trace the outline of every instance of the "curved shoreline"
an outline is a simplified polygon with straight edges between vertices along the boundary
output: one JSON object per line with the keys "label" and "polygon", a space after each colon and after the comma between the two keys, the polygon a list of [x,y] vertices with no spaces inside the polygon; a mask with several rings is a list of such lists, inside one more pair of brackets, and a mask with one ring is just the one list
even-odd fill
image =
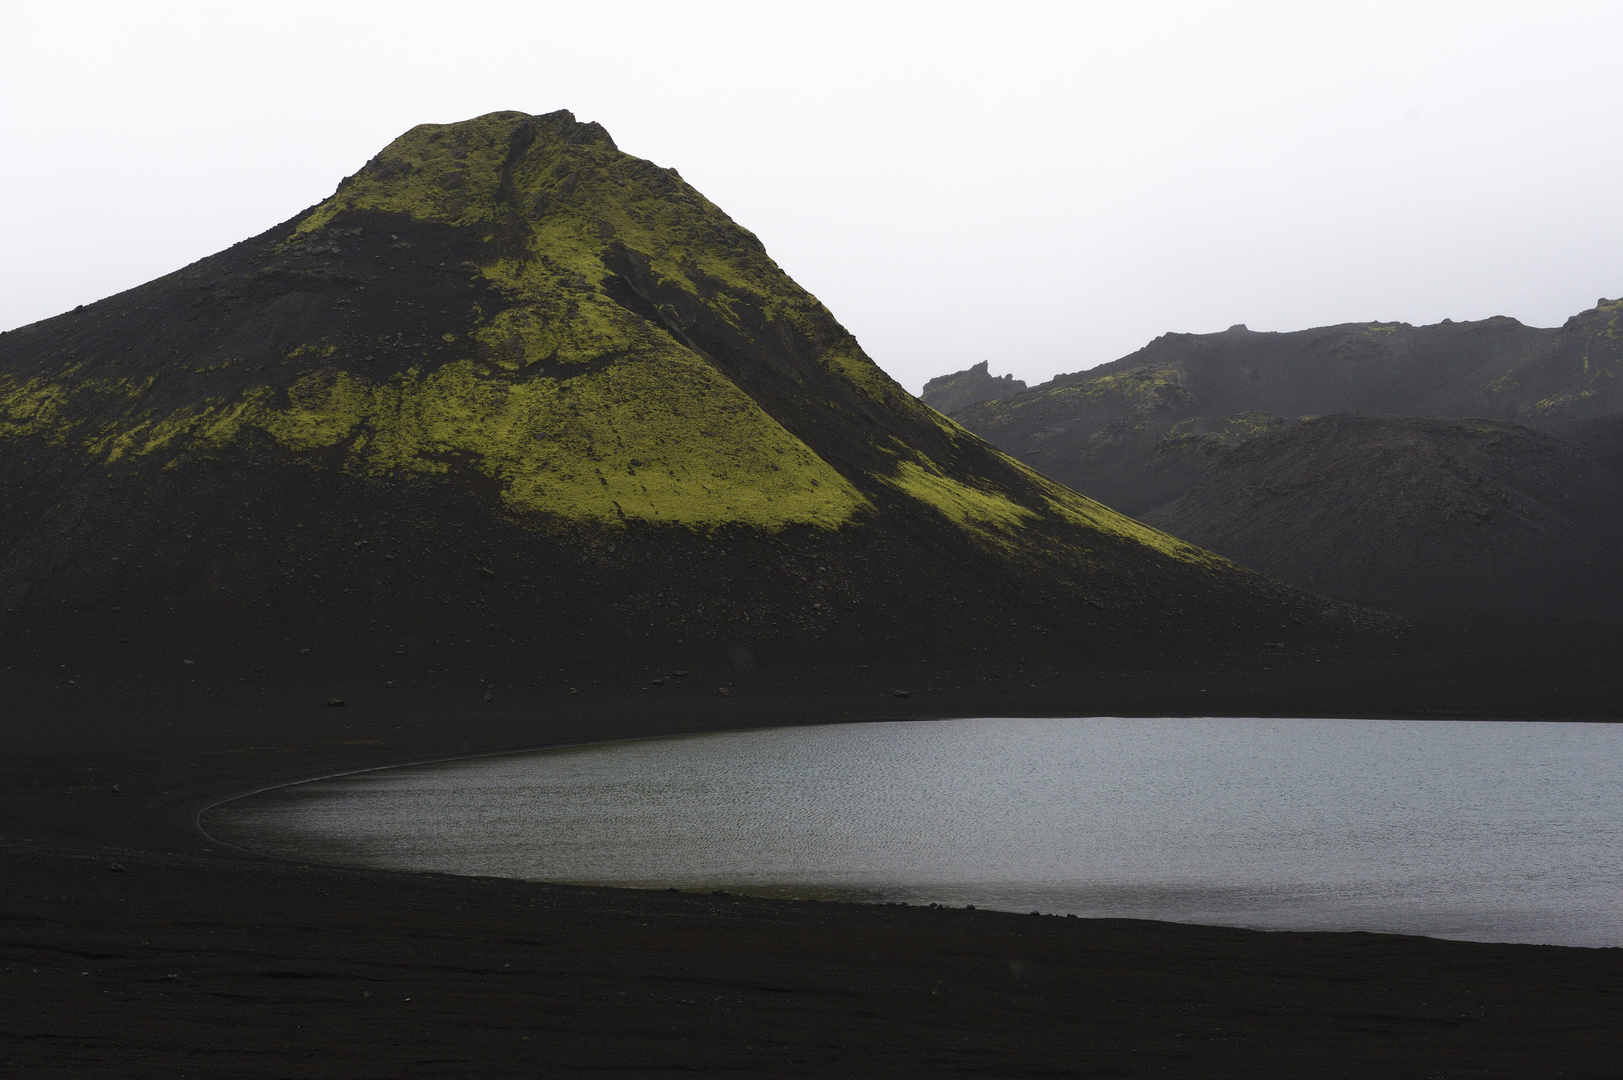
{"label": "curved shoreline", "polygon": [[[676,734],[615,737],[472,752],[456,755],[428,757],[406,761],[364,766],[269,784],[225,795],[198,809],[193,817],[193,829],[202,838],[220,846],[258,857],[289,860],[275,854],[241,846],[219,839],[202,826],[202,816],[220,806],[268,792],[331,779],[382,771],[454,762],[593,746],[600,746],[739,731],[775,729],[778,725],[767,724],[754,727],[726,727]],[[890,721],[878,720],[840,720],[827,723],[881,723]],[[923,719],[918,722],[932,722],[952,718],[939,717]],[[347,869],[343,864],[323,864],[335,869]],[[481,875],[458,875],[476,877]]]}
{"label": "curved shoreline", "polygon": [[[971,908],[1240,928],[1417,936],[1486,943],[1623,948],[1618,922],[1596,893],[1609,879],[1595,879],[1623,821],[1608,813],[1617,793],[1611,769],[1623,747],[1614,728],[1569,721],[1455,720],[1049,717],[974,717],[825,723],[791,731],[770,726],[720,728],[695,734],[592,740],[425,759],[324,773],[218,800],[199,814],[199,831],[224,848],[309,865],[641,890],[730,891],[739,896]],[[976,832],[976,820],[1013,809],[998,800],[958,804],[958,795],[987,786],[1020,792],[1020,806],[1047,804],[1014,835]],[[1004,850],[1005,843],[1064,851],[1065,870],[1028,865]],[[1210,816],[1195,845],[1178,847],[1167,836]],[[818,838],[830,832],[845,838],[837,872]],[[1128,831],[1109,825],[1113,806],[1136,806]],[[1360,795],[1369,788],[1393,791],[1406,812]],[[955,841],[950,851],[928,843],[948,821]],[[1332,821],[1317,819],[1327,784],[1335,790]],[[315,818],[294,790],[315,783]],[[1253,806],[1264,793],[1276,801],[1263,824]],[[832,766],[842,779],[832,787],[810,780]],[[1590,812],[1602,815],[1580,831],[1563,823]],[[1315,839],[1303,846],[1278,829],[1306,829]],[[1391,875],[1394,863],[1426,868],[1422,876]],[[1046,773],[1042,761],[1063,750],[1066,766]],[[1587,875],[1587,887],[1562,888],[1554,879]],[[1248,859],[1258,845],[1280,849],[1259,864]],[[1533,874],[1555,876],[1530,893],[1521,886]],[[878,834],[860,826],[870,816],[892,822]],[[1081,847],[1051,848],[1080,832],[1090,837]],[[1492,838],[1509,830],[1524,836],[1508,846]],[[1369,828],[1384,830],[1368,860]],[[723,817],[699,810],[724,799]],[[921,862],[915,840],[937,853]],[[1101,845],[1123,859],[1098,860]],[[740,773],[735,753],[755,764]]]}
{"label": "curved shoreline", "polygon": [[773,698],[693,692],[581,697],[502,691],[487,705],[464,686],[434,696],[306,680],[218,696],[189,685],[68,691],[0,675],[0,852],[8,888],[0,896],[0,968],[12,989],[0,1066],[22,1073],[74,1063],[80,1073],[169,1078],[181,1071],[240,1076],[530,1075],[769,1072],[783,1076],[1092,1074],[1213,1076],[1322,1075],[1329,1060],[1365,1076],[1608,1074],[1623,1030],[1623,950],[1487,945],[1391,935],[1261,932],[1211,927],[560,886],[495,879],[309,866],[221,846],[196,827],[201,812],[235,795],[346,772],[586,743],[743,728],[970,715],[1387,713],[1351,696],[1224,694],[1096,684],[1039,694],[920,694],[892,701],[882,673],[866,687],[810,679]]}

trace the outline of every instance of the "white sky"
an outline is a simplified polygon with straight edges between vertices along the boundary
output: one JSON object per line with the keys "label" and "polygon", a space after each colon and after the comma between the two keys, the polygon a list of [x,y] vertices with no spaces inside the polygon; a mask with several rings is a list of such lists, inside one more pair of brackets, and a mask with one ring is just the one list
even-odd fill
{"label": "white sky", "polygon": [[0,329],[20,325],[138,284],[258,232],[318,201],[392,138],[420,121],[452,121],[498,109],[569,110],[605,124],[623,150],[672,166],[763,240],[780,265],[827,303],[879,363],[914,391],[928,378],[981,360],[1032,381],[1119,357],[1166,330],[1289,329],[1368,318],[1428,322],[1506,314],[1546,326],[1623,290],[1623,4],[833,3],[474,3],[32,3],[0,1]]}

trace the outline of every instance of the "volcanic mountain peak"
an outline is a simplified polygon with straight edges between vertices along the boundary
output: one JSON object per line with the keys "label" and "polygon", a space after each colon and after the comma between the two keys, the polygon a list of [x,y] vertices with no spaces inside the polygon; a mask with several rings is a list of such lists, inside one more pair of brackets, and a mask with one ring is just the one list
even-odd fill
{"label": "volcanic mountain peak", "polygon": [[[268,436],[287,451],[341,453],[346,469],[372,476],[444,473],[460,457],[499,481],[513,511],[611,523],[631,518],[700,525],[835,525],[848,520],[867,500],[707,356],[693,335],[733,336],[735,346],[766,337],[845,383],[850,398],[906,412],[917,407],[861,353],[854,340],[765,256],[757,240],[670,172],[619,152],[597,124],[579,124],[567,112],[531,117],[507,112],[453,125],[420,125],[375,158],[274,243],[251,243],[166,279],[170,285],[206,287],[188,300],[207,312],[211,339],[141,358],[69,346],[55,371],[6,375],[1,431],[76,441],[105,462],[210,451],[244,437]],[[72,328],[147,332],[142,295],[163,281],[125,295],[121,312],[100,311]],[[168,337],[201,337],[195,324]]]}
{"label": "volcanic mountain peak", "polygon": [[[107,465],[147,458],[167,463],[259,439],[314,463],[337,460],[349,474],[395,479],[442,475],[467,465],[495,481],[507,510],[534,518],[616,525],[635,519],[664,524],[836,527],[873,508],[876,491],[904,492],[978,535],[1042,515],[1108,517],[994,459],[984,463],[1007,476],[966,477],[960,460],[968,435],[914,400],[878,369],[824,307],[781,272],[753,236],[668,170],[620,152],[603,129],[561,112],[538,117],[503,111],[458,124],[418,126],[402,136],[294,224],[110,302],[122,310],[62,317],[67,335],[39,373],[5,373],[3,433],[74,443]],[[154,290],[188,293],[188,326],[153,328],[143,320]],[[1185,551],[1155,534],[1123,524],[1162,550]],[[151,348],[153,334],[178,339],[170,349]],[[150,346],[130,356],[132,332]]]}
{"label": "volcanic mountain peak", "polygon": [[410,130],[305,214],[150,284],[0,338],[0,641],[38,657],[47,638],[92,657],[185,647],[194,656],[281,656],[298,641],[372,667],[395,663],[448,632],[454,644],[481,639],[511,662],[627,643],[737,641],[924,649],[1063,631],[1112,645],[1137,632],[1211,639],[1213,626],[1259,628],[1323,610],[1309,600],[1097,504],[1024,467],[901,390],[818,301],[777,268],[756,239],[670,171],[622,153],[602,129],[569,116],[504,113]]}

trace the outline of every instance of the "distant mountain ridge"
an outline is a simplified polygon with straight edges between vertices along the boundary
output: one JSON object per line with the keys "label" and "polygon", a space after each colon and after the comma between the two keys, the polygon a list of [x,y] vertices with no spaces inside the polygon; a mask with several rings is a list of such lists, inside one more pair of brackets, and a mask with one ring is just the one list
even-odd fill
{"label": "distant mountain ridge", "polygon": [[1524,405],[1514,393],[1489,390],[1560,332],[1528,327],[1508,317],[1419,327],[1393,323],[1347,324],[1287,333],[1257,333],[1238,325],[1218,334],[1166,334],[1125,358],[1085,371],[1061,376],[1008,397],[976,403],[949,413],[972,431],[1055,478],[1128,514],[1143,514],[1187,489],[1239,432],[1291,423],[1301,416],[1346,412],[1515,418]]}
{"label": "distant mountain ridge", "polygon": [[930,380],[924,387],[923,400],[940,411],[950,413],[979,402],[1009,397],[1026,389],[1026,382],[1014,379],[1011,373],[996,377],[989,374],[989,361],[983,361],[966,370]]}
{"label": "distant mountain ridge", "polygon": [[[1399,323],[1347,324],[1288,333],[1254,333],[1239,325],[1217,335],[1166,334],[1123,359],[951,411],[953,418],[1015,456],[1091,497],[1293,584],[1352,601],[1498,607],[1547,613],[1574,610],[1623,612],[1623,585],[1593,554],[1623,540],[1615,508],[1623,506],[1623,480],[1595,441],[1613,438],[1606,420],[1623,412],[1623,301],[1604,300],[1555,329],[1532,328],[1508,318],[1418,326]],[[1459,531],[1460,511],[1478,488],[1512,494],[1487,499],[1494,526]],[[1551,455],[1586,465],[1552,475],[1545,467]],[[1497,425],[1444,422],[1495,420]]]}

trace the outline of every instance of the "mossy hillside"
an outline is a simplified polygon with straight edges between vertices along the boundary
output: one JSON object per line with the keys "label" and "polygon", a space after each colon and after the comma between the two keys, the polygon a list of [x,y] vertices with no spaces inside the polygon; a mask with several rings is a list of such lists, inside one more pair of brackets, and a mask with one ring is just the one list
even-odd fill
{"label": "mossy hillside", "polygon": [[[319,242],[319,231],[349,212],[378,211],[480,230],[491,254],[475,270],[505,290],[515,305],[533,305],[527,320],[538,333],[511,355],[532,361],[547,356],[553,343],[543,328],[564,313],[570,323],[595,324],[608,308],[609,254],[630,253],[660,284],[702,299],[709,310],[748,334],[758,332],[740,317],[745,310],[815,342],[825,367],[890,405],[911,410],[913,400],[872,362],[815,298],[798,287],[767,254],[758,239],[670,170],[620,152],[601,126],[577,123],[567,112],[538,117],[503,111],[452,125],[419,125],[395,141],[298,224],[288,244]],[[560,357],[588,358],[592,350],[564,348]]]}
{"label": "mossy hillside", "polygon": [[[176,392],[176,379],[243,369],[239,359],[167,365],[163,396],[135,387],[126,406],[110,409],[95,380],[0,384],[12,421],[110,461],[147,459],[167,466],[260,434],[316,465],[336,459],[358,476],[443,475],[465,465],[497,480],[506,509],[523,514],[612,525],[630,519],[707,528],[733,522],[773,530],[796,523],[836,528],[893,491],[924,504],[981,543],[1005,552],[1052,543],[1018,542],[1022,529],[1072,523],[1008,461],[922,405],[890,381],[817,301],[784,275],[753,237],[672,173],[619,152],[605,132],[567,117],[501,113],[454,125],[426,125],[409,131],[272,243],[276,253],[331,278],[381,229],[397,229],[374,261],[421,262],[411,220],[476,238],[467,258],[427,266],[474,291],[466,322],[422,341],[394,374],[382,377],[360,354],[386,345],[321,337],[286,348],[276,364],[305,374],[228,386],[207,378],[191,393]],[[844,431],[817,422],[794,431],[779,419],[808,404],[834,413]],[[753,386],[747,393],[717,364],[726,357]],[[1146,395],[1142,376],[1122,380],[1128,394]],[[798,354],[809,355],[816,368],[793,368]]]}
{"label": "mossy hillside", "polygon": [[304,376],[280,396],[263,387],[228,401],[209,400],[163,415],[134,406],[107,422],[104,397],[127,390],[82,382],[73,388],[40,377],[20,383],[0,376],[0,437],[42,435],[54,445],[72,445],[105,464],[148,457],[167,467],[198,453],[217,452],[253,431],[263,431],[289,452],[308,454],[340,447],[345,469],[369,476],[443,474],[463,460],[500,482],[503,499],[513,511],[614,525],[631,518],[700,527],[733,523],[773,529],[796,523],[836,528],[868,503],[852,485],[705,363],[681,353],[605,369],[571,379],[494,377],[477,361],[460,360],[426,373],[414,370],[383,383],[371,383],[346,372],[326,370]]}
{"label": "mossy hillside", "polygon": [[1012,500],[1006,492],[974,486],[945,475],[935,467],[909,460],[900,462],[896,473],[889,481],[900,491],[933,508],[960,527],[974,532],[995,543],[1003,544],[1025,523],[1038,515],[1032,509]]}
{"label": "mossy hillside", "polygon": [[1529,423],[1555,423],[1604,415],[1623,409],[1623,299],[1602,301],[1594,308],[1570,318],[1556,337],[1487,387],[1486,395],[1503,410]]}
{"label": "mossy hillside", "polygon": [[1052,480],[1023,462],[992,447],[950,417],[936,413],[936,421],[956,451],[975,449],[991,453],[999,482],[966,483],[947,475],[949,471],[919,454],[901,460],[889,483],[928,505],[981,542],[1009,554],[1063,562],[1077,560],[1095,570],[1107,570],[1111,558],[1127,550],[1149,552],[1188,567],[1230,574],[1237,569],[1225,560],[1149,526]]}
{"label": "mossy hillside", "polygon": [[691,296],[706,290],[705,311],[729,319],[743,305],[825,345],[819,358],[837,378],[907,407],[912,405],[820,307],[782,274],[749,235],[669,172],[617,152],[602,130],[567,118],[499,114],[463,124],[420,128],[404,136],[277,244],[287,257],[332,260],[381,212],[482,232],[481,260],[446,268],[493,285],[462,334],[443,333],[434,355],[379,387],[355,353],[323,340],[288,349],[283,361],[322,362],[324,369],[289,386],[246,385],[233,396],[214,386],[177,394],[174,381],[197,365],[166,365],[170,408],[152,398],[109,410],[99,383],[74,372],[0,383],[7,434],[42,434],[115,459],[216,451],[246,430],[263,429],[289,450],[308,452],[346,443],[345,466],[372,473],[444,471],[460,455],[500,481],[511,509],[611,523],[628,517],[703,526],[732,521],[773,529],[792,523],[840,524],[865,502],[850,484],[691,348],[607,294],[604,253],[628,251],[622,233],[656,254],[637,258]]}
{"label": "mossy hillside", "polygon": [[836,528],[867,504],[846,480],[705,364],[691,358],[666,358],[661,362],[627,363],[573,379],[490,379],[473,362],[461,361],[425,375],[413,374],[373,387],[347,376],[300,385],[288,409],[267,411],[252,420],[290,449],[307,450],[344,445],[348,469],[373,475],[445,472],[458,455],[468,455],[480,470],[502,482],[503,497],[512,510],[613,525],[631,518],[697,527],[742,524],[772,530],[794,523]]}
{"label": "mossy hillside", "polygon": [[[859,490],[701,360],[679,352],[655,362],[623,363],[565,380],[491,375],[486,365],[463,359],[426,373],[414,369],[382,384],[329,368],[307,375],[277,396],[266,387],[230,401],[203,400],[192,408],[157,417],[139,408],[140,389],[81,382],[74,390],[39,378],[20,385],[0,378],[0,433],[45,433],[56,445],[71,442],[105,464],[150,458],[168,467],[190,455],[220,450],[255,430],[296,454],[318,454],[338,447],[346,470],[375,477],[443,474],[464,460],[500,482],[504,500],[513,511],[614,525],[632,519],[700,527],[742,524],[774,530],[790,523],[835,528],[872,505]],[[1024,527],[1044,519],[1059,519],[1187,559],[1191,551],[994,453],[1032,487],[1020,502],[1008,487],[963,482],[903,444],[887,485],[928,506],[982,542],[1004,550],[1047,546]],[[114,423],[96,422],[110,393],[137,404]],[[946,417],[938,423],[951,439],[973,438]],[[78,410],[68,404],[76,393],[99,399]]]}
{"label": "mossy hillside", "polygon": [[[988,641],[1091,652],[1146,635],[1205,643],[1234,630],[1271,633],[1306,602],[1048,481],[903,392],[819,303],[780,271],[755,240],[673,173],[620,153],[601,130],[566,116],[497,115],[408,133],[314,210],[157,281],[0,338],[0,444],[8,512],[0,521],[0,646],[42,655],[41,634],[69,649],[171,664],[203,652],[223,663],[387,670],[438,668],[454,644],[462,677],[543,667],[562,679],[602,656],[713,655],[717,641],[793,656],[983,653]],[[1122,392],[1152,397],[1143,379]]]}
{"label": "mossy hillside", "polygon": [[1259,410],[1218,418],[1199,416],[1186,418],[1173,423],[1157,445],[1157,453],[1171,453],[1192,449],[1210,454],[1232,447],[1285,427],[1289,422],[1286,418]]}
{"label": "mossy hillside", "polygon": [[[57,469],[30,447],[48,445],[90,468],[95,488],[242,491],[241,506],[298,503],[301,486],[361,508],[343,530],[409,513],[425,538],[404,551],[459,557],[434,538],[436,515],[452,515],[471,530],[512,528],[509,573],[553,595],[549,627],[584,603],[610,638],[647,624],[686,639],[724,611],[732,633],[815,635],[830,613],[797,554],[815,546],[819,565],[853,583],[843,599],[850,619],[916,619],[953,610],[999,626],[1032,597],[1045,627],[1094,625],[1102,604],[1120,620],[1163,617],[1171,581],[1182,595],[1238,594],[1271,606],[1235,569],[1047,481],[908,395],[874,365],[851,335],[768,259],[758,242],[669,171],[621,154],[600,130],[568,118],[503,115],[409,133],[310,213],[166,278],[0,343],[0,418],[18,459]],[[230,594],[299,587],[306,610],[325,614],[334,583],[392,606],[363,565],[309,547],[335,523],[309,518],[310,540],[296,533],[214,579],[243,581]],[[578,584],[565,567],[612,549],[644,561],[655,588],[625,589],[623,577]],[[438,567],[401,581],[404,620],[417,592],[457,596],[462,585],[407,585],[444,576]],[[185,548],[217,527],[189,526],[158,566],[188,564]],[[258,528],[200,550],[233,552],[265,535]],[[1145,397],[1170,378],[1122,380],[1124,393]]]}
{"label": "mossy hillside", "polygon": [[1197,402],[1187,387],[1188,375],[1179,365],[1152,365],[1102,374],[1084,381],[1048,384],[1008,398],[977,403],[963,411],[965,421],[975,428],[991,425],[1018,426],[1041,421],[1043,417],[1079,411],[1124,410],[1143,418],[1192,406]]}
{"label": "mossy hillside", "polygon": [[1140,545],[1176,561],[1197,567],[1227,571],[1234,570],[1231,564],[1212,553],[1111,509],[1105,505],[1071,490],[1022,465],[1026,468],[1034,483],[1048,491],[1047,506],[1063,519],[1092,532],[1108,536],[1127,544]]}

